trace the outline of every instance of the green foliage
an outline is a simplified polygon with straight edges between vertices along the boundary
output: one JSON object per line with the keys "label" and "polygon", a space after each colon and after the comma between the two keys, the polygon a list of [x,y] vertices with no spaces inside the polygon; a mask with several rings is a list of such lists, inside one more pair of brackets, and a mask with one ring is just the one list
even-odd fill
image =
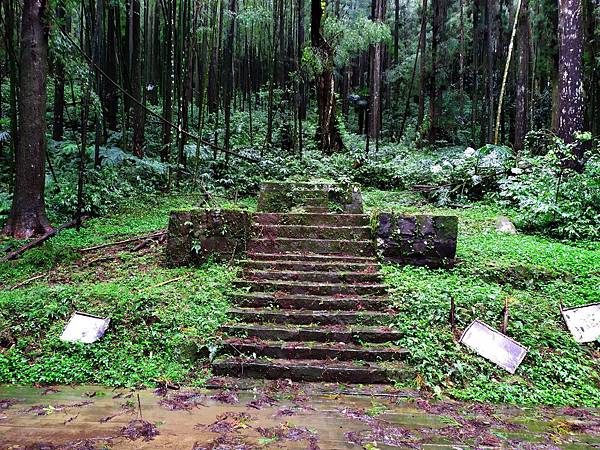
{"label": "green foliage", "polygon": [[600,235],[600,157],[597,153],[589,156],[582,174],[564,167],[564,155],[571,152],[570,146],[566,146],[555,138],[550,146],[546,146],[544,152],[535,146],[534,155],[526,154],[510,175],[501,181],[500,197],[505,204],[514,205],[518,209],[517,222],[523,229],[545,233],[553,236],[572,239],[598,239]]}
{"label": "green foliage", "polygon": [[[148,199],[134,207],[124,208],[109,218],[90,220],[81,231],[67,230],[41,247],[29,251],[20,259],[3,265],[0,271],[0,383],[99,383],[120,386],[151,385],[158,379],[194,383],[201,381],[206,374],[199,369],[201,359],[216,342],[216,329],[225,319],[225,313],[229,306],[226,295],[236,271],[226,266],[208,264],[198,269],[169,269],[162,266],[161,250],[144,255],[121,252],[114,255],[117,259],[91,265],[83,261],[77,249],[112,241],[164,228],[168,219],[168,211],[194,203],[193,197],[164,197],[155,201]],[[105,337],[97,343],[89,345],[63,343],[59,338],[66,321],[75,310],[111,318],[111,326]],[[8,288],[26,281],[40,272],[46,276],[13,290]]]}
{"label": "green foliage", "polygon": [[[494,232],[494,218],[498,212],[493,209],[478,208],[460,212],[461,228],[459,238],[458,257],[462,262],[457,268],[446,271],[385,265],[386,280],[392,287],[392,296],[398,311],[395,327],[404,334],[399,344],[411,350],[410,362],[416,366],[425,386],[437,392],[444,391],[459,399],[510,403],[599,406],[600,388],[598,344],[583,345],[576,343],[564,326],[558,305],[574,306],[600,301],[598,266],[600,249],[586,250],[532,236],[504,235]],[[508,298],[510,307],[509,335],[528,347],[530,351],[516,375],[512,376],[457,343],[449,324],[450,298],[456,301],[457,327],[461,331],[474,319],[478,318],[497,328],[501,325],[504,300]],[[438,209],[430,211],[441,214],[458,212]]]}
{"label": "green foliage", "polygon": [[[135,274],[135,262],[131,261],[122,266],[109,282],[86,282],[79,273],[78,283],[36,287],[6,292],[0,295],[0,322],[2,330],[0,346],[8,346],[0,352],[0,383],[99,383],[119,386],[152,385],[154,380],[165,379],[176,382],[191,381],[203,375],[197,372],[197,361],[203,349],[213,344],[217,327],[223,322],[228,305],[224,294],[235,271],[222,266],[209,265],[194,271],[171,270],[156,268]],[[87,345],[61,342],[59,337],[67,320],[75,310],[112,318],[109,330],[101,341]],[[158,288],[154,286],[176,276],[186,276],[186,280]]]}

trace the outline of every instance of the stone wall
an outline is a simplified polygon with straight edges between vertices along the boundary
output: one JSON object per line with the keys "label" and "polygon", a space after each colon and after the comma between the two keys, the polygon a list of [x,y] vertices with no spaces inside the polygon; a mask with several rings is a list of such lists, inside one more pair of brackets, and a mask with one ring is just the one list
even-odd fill
{"label": "stone wall", "polygon": [[168,264],[172,266],[181,266],[193,264],[201,264],[211,257],[219,261],[227,261],[236,256],[242,255],[246,250],[251,224],[251,213],[246,211],[223,210],[193,209],[184,211],[173,211],[170,216],[168,231],[168,237],[166,253]]}
{"label": "stone wall", "polygon": [[458,227],[458,218],[454,216],[427,216],[423,215],[413,216],[390,213],[378,213],[375,218],[374,229],[374,234],[376,238],[378,254],[386,261],[418,266],[439,267],[446,267],[454,264],[456,254]]}

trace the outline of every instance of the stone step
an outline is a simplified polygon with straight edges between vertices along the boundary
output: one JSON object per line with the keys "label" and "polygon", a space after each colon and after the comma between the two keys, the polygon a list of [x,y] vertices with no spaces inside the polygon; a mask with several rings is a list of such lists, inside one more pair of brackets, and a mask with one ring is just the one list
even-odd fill
{"label": "stone step", "polygon": [[214,374],[218,376],[239,376],[255,378],[276,379],[290,379],[294,381],[312,381],[339,382],[357,384],[384,384],[400,381],[408,381],[415,376],[414,371],[405,367],[402,363],[380,363],[308,360],[266,359],[238,358],[231,358],[217,358],[212,364]]}
{"label": "stone step", "polygon": [[252,239],[248,244],[247,251],[257,253],[305,252],[309,253],[328,254],[339,254],[361,256],[376,256],[375,244],[369,240],[343,240],[309,239],[275,238],[276,239]]}
{"label": "stone step", "polygon": [[360,311],[366,310],[371,311],[384,311],[390,309],[390,303],[386,297],[351,297],[337,296],[329,297],[309,295],[276,295],[261,293],[246,293],[232,296],[232,302],[239,307],[271,308],[288,309],[331,310]]}
{"label": "stone step", "polygon": [[245,338],[230,338],[225,341],[220,353],[238,356],[249,356],[258,355],[262,357],[278,359],[296,359],[352,361],[358,360],[374,362],[379,361],[395,361],[403,359],[409,353],[404,349],[393,347],[366,347],[352,344],[338,343],[264,341],[259,339]]}
{"label": "stone step", "polygon": [[337,342],[360,344],[365,343],[382,343],[398,341],[402,338],[401,334],[387,327],[378,326],[372,327],[344,325],[326,326],[300,326],[268,324],[264,325],[235,323],[222,326],[221,330],[229,336],[256,338],[267,340],[294,341]]}
{"label": "stone step", "polygon": [[347,255],[328,255],[312,253],[304,253],[282,252],[278,253],[248,252],[247,255],[248,260],[266,262],[287,262],[294,263],[298,262],[309,263],[322,263],[333,264],[337,263],[344,264],[363,264],[378,265],[378,260],[374,257],[366,257]]}
{"label": "stone step", "polygon": [[247,289],[251,292],[280,292],[290,294],[333,296],[340,294],[343,295],[380,296],[386,294],[386,285],[382,284],[350,284],[328,283],[301,282],[291,281],[258,280],[234,280],[234,287]]}
{"label": "stone step", "polygon": [[235,320],[247,323],[265,323],[288,324],[307,325],[311,324],[330,325],[363,324],[361,325],[379,325],[388,321],[390,317],[388,313],[373,311],[342,311],[338,310],[334,311],[314,310],[275,310],[256,308],[233,308],[229,310],[229,315]]}
{"label": "stone step", "polygon": [[251,270],[268,270],[297,271],[340,272],[379,273],[379,266],[376,262],[370,263],[348,263],[341,261],[324,262],[318,261],[296,261],[287,259],[285,260],[264,261],[258,260],[245,260],[239,261],[239,264],[246,269]]}
{"label": "stone step", "polygon": [[255,224],[252,228],[253,236],[257,238],[273,239],[278,238],[313,239],[355,240],[371,240],[371,228],[367,226],[335,226],[307,225],[261,225]]}
{"label": "stone step", "polygon": [[248,269],[243,270],[243,276],[245,280],[256,280],[261,281],[265,280],[286,281],[309,282],[323,283],[332,284],[336,283],[345,284],[374,284],[381,283],[382,279],[380,273],[348,272],[330,272],[308,271],[277,271],[271,270],[263,271]]}
{"label": "stone step", "polygon": [[370,226],[370,216],[362,214],[330,214],[326,212],[320,213],[257,213],[253,214],[253,222],[263,225],[305,225],[350,226]]}

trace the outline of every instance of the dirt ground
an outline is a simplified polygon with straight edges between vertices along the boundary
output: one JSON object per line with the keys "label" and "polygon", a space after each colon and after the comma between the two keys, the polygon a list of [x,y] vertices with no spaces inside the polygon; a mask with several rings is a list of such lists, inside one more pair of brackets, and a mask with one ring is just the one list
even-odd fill
{"label": "dirt ground", "polygon": [[26,387],[0,386],[0,449],[184,449],[189,450],[212,449],[230,450],[271,449],[312,449],[468,448],[575,449],[600,448],[600,410],[565,408],[521,408],[494,405],[431,400],[409,391],[397,391],[390,388],[354,389],[336,385],[295,384],[285,380],[231,389],[222,388],[195,390],[166,386],[153,390],[134,391],[95,386]]}

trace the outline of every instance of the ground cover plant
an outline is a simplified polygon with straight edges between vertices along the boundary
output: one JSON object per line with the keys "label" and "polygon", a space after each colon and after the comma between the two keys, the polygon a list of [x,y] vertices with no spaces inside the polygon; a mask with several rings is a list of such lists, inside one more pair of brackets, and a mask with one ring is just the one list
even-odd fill
{"label": "ground cover plant", "polygon": [[[600,356],[598,343],[583,345],[576,343],[564,325],[559,306],[572,307],[600,301],[600,248],[597,242],[579,245],[534,235],[498,233],[495,229],[497,217],[508,212],[493,205],[477,204],[470,208],[453,209],[416,205],[406,207],[393,202],[397,198],[404,199],[402,194],[373,191],[366,194],[367,206],[399,209],[405,212],[426,212],[459,215],[460,223],[457,266],[449,271],[385,265],[386,278],[392,289],[392,297],[398,313],[394,326],[406,336],[398,343],[411,349],[411,362],[417,366],[420,378],[417,383],[437,393],[448,393],[456,398],[492,402],[562,404],[597,406],[600,392]],[[461,346],[449,323],[450,303],[453,297],[457,306],[457,332],[462,331],[473,319],[480,319],[499,330],[502,322],[504,303],[508,300],[510,315],[508,335],[529,348],[529,353],[515,376],[510,375]]]}

